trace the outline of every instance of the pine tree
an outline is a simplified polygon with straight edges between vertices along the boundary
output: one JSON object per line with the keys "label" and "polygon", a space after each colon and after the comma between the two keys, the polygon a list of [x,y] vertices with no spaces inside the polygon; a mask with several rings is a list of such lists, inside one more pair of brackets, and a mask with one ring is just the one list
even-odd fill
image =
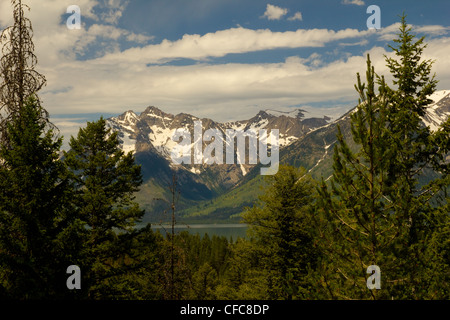
{"label": "pine tree", "polygon": [[135,227],[137,222],[143,217],[144,212],[134,200],[134,194],[138,189],[142,181],[140,166],[134,163],[134,157],[132,153],[125,154],[119,147],[118,132],[112,132],[106,126],[106,121],[102,118],[96,122],[88,122],[86,128],[80,128],[77,138],[72,137],[70,141],[71,150],[65,153],[65,162],[72,173],[75,191],[74,202],[79,218],[85,223],[83,259],[80,266],[84,279],[86,291],[90,298],[117,297],[121,294],[113,284],[118,282],[120,277],[125,275],[133,267],[134,257],[130,256],[132,242],[139,232]]}
{"label": "pine tree", "polygon": [[368,290],[366,286],[367,275],[366,271],[368,266],[375,265],[382,267],[383,281],[390,281],[395,274],[396,263],[391,258],[400,241],[396,235],[398,231],[396,217],[392,215],[392,204],[385,196],[384,191],[389,168],[387,160],[391,155],[390,146],[386,144],[386,137],[390,134],[386,128],[387,106],[383,78],[379,79],[381,85],[378,95],[375,89],[376,75],[368,55],[366,77],[367,85],[362,83],[358,73],[355,87],[360,96],[358,107],[351,117],[351,130],[354,141],[361,149],[356,153],[352,152],[339,127],[337,138],[339,143],[335,146],[333,170],[332,189],[330,193],[325,182],[321,183],[319,204],[325,214],[326,223],[322,223],[323,248],[327,256],[331,275],[325,275],[329,278],[326,284],[332,292],[332,298],[387,298],[384,285],[381,292]]}
{"label": "pine tree", "polygon": [[[413,299],[428,297],[428,292],[431,287],[448,290],[448,286],[440,284],[429,275],[439,276],[442,264],[430,251],[432,240],[440,237],[440,233],[448,223],[448,214],[441,209],[448,206],[442,196],[448,185],[445,168],[445,156],[448,152],[449,132],[445,125],[436,135],[421,123],[421,119],[431,101],[426,97],[434,91],[437,82],[430,75],[432,62],[428,60],[422,61],[420,57],[425,46],[422,38],[415,43],[403,15],[398,39],[394,40],[400,47],[391,47],[400,60],[385,58],[394,78],[395,90],[388,86],[383,77],[376,76],[368,57],[367,87],[361,83],[359,76],[356,88],[361,98],[356,112],[351,115],[353,140],[361,148],[356,154],[351,151],[339,130],[338,137],[339,145],[335,147],[332,192],[322,181],[320,202],[326,221],[322,236],[325,240],[322,247],[330,256],[329,272],[322,279],[333,298],[380,298]],[[367,290],[366,285],[366,268],[373,263],[381,268],[383,283],[381,290]],[[431,177],[435,176],[431,170],[441,171],[441,177],[429,179],[429,183],[424,182],[422,178],[431,171]],[[376,77],[379,87],[379,93],[375,94],[374,87]]]}
{"label": "pine tree", "polygon": [[431,215],[433,224],[433,230],[429,235],[425,247],[425,255],[424,264],[426,268],[422,275],[423,280],[426,284],[422,293],[423,297],[429,299],[450,299],[450,198],[450,116],[432,136],[432,144],[438,148],[439,152],[436,153],[432,163],[433,169],[440,175],[423,188],[436,193],[436,190],[441,190],[433,200],[433,206]]}
{"label": "pine tree", "polygon": [[[393,155],[389,159],[389,173],[387,183],[389,187],[386,193],[396,205],[394,214],[409,227],[401,252],[403,259],[404,281],[402,288],[398,290],[398,295],[406,298],[419,298],[427,295],[428,282],[422,280],[424,274],[433,272],[434,267],[425,253],[432,235],[439,230],[438,225],[447,217],[441,217],[442,213],[438,208],[446,203],[438,200],[443,191],[442,177],[432,178],[425,181],[424,176],[428,175],[433,177],[436,169],[436,163],[442,163],[442,158],[446,155],[445,150],[435,143],[438,133],[433,133],[430,128],[423,125],[421,118],[425,113],[427,107],[432,101],[427,97],[435,91],[437,81],[434,75],[430,75],[433,61],[422,59],[422,54],[426,46],[423,36],[415,41],[416,36],[411,33],[411,29],[406,22],[406,16],[402,15],[397,39],[393,39],[397,46],[390,46],[397,59],[386,57],[386,61],[391,73],[394,77],[393,88],[385,84],[386,95],[389,102],[389,109],[387,125],[390,133],[388,142],[393,150]],[[446,130],[448,144],[450,131]]]}
{"label": "pine tree", "polygon": [[263,250],[254,239],[247,240],[239,237],[236,242],[230,245],[231,254],[228,260],[228,267],[216,288],[215,294],[218,299],[233,300],[267,300],[271,298],[268,291],[268,273],[261,261],[261,257]]}
{"label": "pine tree", "polygon": [[54,132],[45,130],[46,124],[41,118],[41,109],[32,95],[13,117],[6,129],[11,142],[8,147],[3,144],[0,148],[0,157],[2,161],[0,168],[0,269],[1,279],[0,286],[7,297],[20,299],[35,298],[50,298],[63,297],[68,291],[66,287],[66,268],[72,264],[71,257],[66,251],[70,248],[66,236],[76,229],[76,222],[67,210],[65,203],[68,202],[70,191],[65,167],[59,159],[59,149],[62,142],[61,138],[55,139]]}
{"label": "pine tree", "polygon": [[311,285],[308,276],[310,269],[315,267],[317,256],[314,248],[310,224],[310,212],[314,198],[314,181],[309,177],[304,169],[298,169],[288,166],[280,166],[278,173],[272,176],[268,176],[268,187],[260,198],[260,203],[247,211],[243,215],[243,221],[249,225],[249,233],[255,240],[255,244],[260,257],[260,269],[267,270],[268,292],[270,298],[277,299],[297,299],[308,298],[310,294],[309,289]]}

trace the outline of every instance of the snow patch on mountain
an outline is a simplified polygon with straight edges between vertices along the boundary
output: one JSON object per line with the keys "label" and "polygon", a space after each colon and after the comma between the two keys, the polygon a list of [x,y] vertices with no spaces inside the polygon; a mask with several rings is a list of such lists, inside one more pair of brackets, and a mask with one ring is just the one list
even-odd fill
{"label": "snow patch on mountain", "polygon": [[265,128],[269,122],[269,120],[267,119],[261,119],[261,120],[255,123],[252,123],[248,129],[255,130],[256,132],[256,130]]}
{"label": "snow patch on mountain", "polygon": [[298,137],[292,136],[285,134],[280,133],[279,136],[279,146],[282,147],[286,146],[295,141],[299,138]]}
{"label": "snow patch on mountain", "polygon": [[133,132],[134,130],[134,126],[138,120],[138,117],[133,111],[129,110],[122,115],[116,118],[115,117],[115,122],[119,125],[124,129]]}
{"label": "snow patch on mountain", "polygon": [[437,131],[442,123],[446,121],[450,115],[450,90],[441,90],[437,91],[428,97],[429,99],[433,100],[433,103],[427,107],[426,113],[422,120],[425,125],[429,127],[431,131]]}
{"label": "snow patch on mountain", "polygon": [[174,130],[166,127],[162,128],[157,125],[151,125],[150,128],[152,132],[148,134],[148,136],[152,144],[157,150],[161,154],[166,157],[169,157],[171,151],[178,144],[170,138],[174,135]]}
{"label": "snow patch on mountain", "polygon": [[136,139],[132,139],[128,134],[126,134],[122,137],[121,138],[122,142],[121,146],[123,151],[126,153],[130,152],[135,153]]}
{"label": "snow patch on mountain", "polygon": [[[182,141],[173,141],[172,137],[176,129],[184,128],[193,133],[194,129],[194,122],[200,118],[184,113],[174,115],[164,112],[154,107],[149,107],[138,115],[130,110],[119,116],[107,119],[107,126],[119,132],[121,147],[125,152],[136,152],[136,144],[140,145],[138,151],[153,150],[169,161],[172,168],[171,151]],[[269,131],[273,129],[279,129],[279,147],[283,148],[304,136],[311,134],[318,129],[333,125],[338,121],[350,116],[357,108],[349,111],[341,117],[336,117],[337,108],[322,108],[316,110],[312,107],[302,106],[302,108],[280,108],[279,110],[271,109],[262,110],[251,119],[221,123],[208,119],[203,119],[203,133],[208,129],[217,129],[225,135],[227,130],[242,131],[254,130],[258,132],[261,128]],[[434,131],[450,116],[450,90],[440,90],[429,96],[433,103],[428,106],[426,114],[422,121]],[[185,165],[184,169],[195,174],[201,174],[205,170],[203,166]],[[245,164],[238,164],[240,174],[246,176],[252,167]],[[332,150],[332,144],[324,144],[324,156]],[[193,135],[189,150],[193,150],[196,142]],[[329,115],[323,115],[327,111],[331,111]],[[228,141],[224,141],[224,151]],[[208,141],[201,146],[209,145]],[[323,160],[318,158],[318,162]]]}
{"label": "snow patch on mountain", "polygon": [[[427,97],[432,100],[433,100],[434,103],[436,103],[438,102],[450,93],[450,90],[440,90],[435,92],[429,96]],[[437,106],[433,106],[434,108]]]}

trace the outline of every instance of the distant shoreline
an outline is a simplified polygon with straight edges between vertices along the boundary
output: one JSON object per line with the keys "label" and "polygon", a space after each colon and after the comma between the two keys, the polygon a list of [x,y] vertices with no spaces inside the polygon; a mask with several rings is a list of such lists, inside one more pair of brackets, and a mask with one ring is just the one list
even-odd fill
{"label": "distant shoreline", "polygon": [[[249,225],[240,223],[234,224],[222,224],[218,223],[206,224],[187,224],[179,223],[181,224],[177,224],[173,227],[176,229],[183,228],[190,228],[194,229],[199,228],[242,228],[249,227],[247,226]],[[151,228],[156,229],[167,228],[171,228],[171,224],[151,224]]]}

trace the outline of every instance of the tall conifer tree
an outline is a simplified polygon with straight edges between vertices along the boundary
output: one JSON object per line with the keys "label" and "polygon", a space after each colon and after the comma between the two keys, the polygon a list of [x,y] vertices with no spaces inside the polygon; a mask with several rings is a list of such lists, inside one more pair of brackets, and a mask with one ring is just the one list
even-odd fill
{"label": "tall conifer tree", "polygon": [[[367,85],[362,83],[358,73],[356,89],[360,97],[357,109],[351,116],[351,129],[354,141],[361,149],[356,153],[352,152],[339,128],[338,133],[338,143],[335,148],[334,157],[334,173],[332,183],[332,193],[328,192],[325,182],[322,182],[320,203],[325,213],[328,224],[323,224],[327,229],[324,234],[327,242],[324,247],[333,264],[331,283],[334,297],[339,298],[376,298],[380,296],[380,292],[368,290],[366,286],[366,270],[369,265],[376,265],[383,266],[383,280],[388,279],[395,274],[394,270],[396,266],[391,257],[398,240],[395,236],[397,232],[395,217],[391,215],[393,205],[384,196],[384,190],[389,166],[385,160],[391,156],[389,147],[386,143],[386,138],[389,133],[386,129],[387,101],[381,85],[380,90],[377,94],[375,87],[375,72],[368,55],[366,77]],[[380,79],[382,86],[384,80]]]}
{"label": "tall conifer tree", "polygon": [[249,226],[249,233],[255,240],[255,249],[258,253],[260,270],[265,270],[268,283],[268,296],[272,299],[304,299],[309,297],[311,284],[309,276],[310,269],[315,267],[317,260],[317,252],[314,247],[310,226],[310,214],[315,195],[314,182],[304,168],[299,169],[289,166],[282,165],[276,175],[267,177],[268,187],[265,192],[260,198],[260,203],[243,213],[243,219]]}
{"label": "tall conifer tree", "polygon": [[0,145],[0,157],[2,161],[0,169],[0,285],[7,297],[23,299],[30,298],[56,298],[64,296],[68,291],[66,287],[66,268],[73,263],[66,251],[68,247],[67,237],[74,229],[74,220],[66,209],[70,192],[65,167],[59,159],[59,149],[62,142],[61,138],[55,139],[54,132],[45,130],[46,123],[41,117],[41,109],[32,95],[22,106],[17,114],[12,117],[12,122],[8,124],[7,131],[9,138],[9,146]]}
{"label": "tall conifer tree", "polygon": [[395,215],[409,228],[402,247],[398,252],[403,258],[402,268],[404,280],[398,285],[398,291],[394,294],[404,298],[420,298],[427,295],[430,283],[423,280],[425,275],[436,272],[435,267],[426,253],[432,235],[440,230],[439,224],[448,218],[440,211],[439,207],[445,206],[445,200],[441,201],[442,193],[446,187],[443,183],[445,176],[436,176],[432,171],[440,171],[439,166],[448,151],[442,148],[442,144],[448,144],[450,133],[444,126],[440,129],[448,136],[445,140],[438,143],[440,132],[432,132],[430,128],[424,125],[421,119],[426,113],[426,108],[433,102],[427,97],[435,91],[437,81],[431,72],[433,61],[423,59],[422,55],[425,48],[424,37],[417,39],[406,22],[406,16],[402,15],[397,39],[394,39],[395,46],[390,46],[396,58],[386,58],[387,65],[394,79],[392,86],[385,85],[386,94],[389,101],[389,108],[387,124],[390,133],[388,142],[394,154],[387,161],[389,162],[388,187],[386,193],[395,205]]}
{"label": "tall conifer tree", "polygon": [[[435,280],[427,278],[427,274],[436,274],[440,272],[434,256],[428,250],[432,237],[448,223],[448,215],[440,209],[448,205],[438,200],[445,188],[446,175],[431,180],[428,184],[421,180],[429,170],[441,168],[448,149],[443,146],[448,144],[448,132],[444,125],[438,133],[434,134],[420,121],[431,101],[426,97],[433,93],[436,83],[434,76],[430,76],[432,61],[420,59],[425,46],[422,38],[415,42],[403,15],[398,38],[394,40],[398,47],[391,47],[400,60],[385,58],[394,78],[394,89],[387,85],[383,77],[376,76],[368,57],[367,76],[367,86],[361,83],[359,76],[356,88],[361,98],[358,107],[351,117],[353,139],[360,149],[357,153],[351,151],[340,130],[334,156],[334,171],[331,193],[322,181],[320,202],[328,224],[323,224],[324,249],[331,255],[330,274],[323,278],[334,298],[390,298],[405,299],[426,297],[429,288],[433,285],[442,288]],[[366,286],[366,270],[369,265],[377,265],[381,268],[382,285],[380,290],[369,290]],[[379,86],[378,95],[374,89],[375,78]]]}
{"label": "tall conifer tree", "polygon": [[138,189],[142,181],[140,166],[134,163],[134,157],[132,153],[125,154],[119,147],[118,132],[112,132],[106,126],[106,121],[102,118],[95,122],[88,122],[86,128],[81,128],[76,138],[72,137],[70,141],[71,150],[65,153],[65,162],[72,173],[75,191],[74,202],[77,208],[78,215],[87,227],[84,232],[84,252],[80,267],[84,271],[84,280],[88,296],[92,298],[110,297],[121,294],[113,284],[119,282],[119,278],[129,272],[133,259],[130,255],[132,242],[138,232],[135,228],[136,224],[143,216],[144,212],[134,200],[134,194]]}

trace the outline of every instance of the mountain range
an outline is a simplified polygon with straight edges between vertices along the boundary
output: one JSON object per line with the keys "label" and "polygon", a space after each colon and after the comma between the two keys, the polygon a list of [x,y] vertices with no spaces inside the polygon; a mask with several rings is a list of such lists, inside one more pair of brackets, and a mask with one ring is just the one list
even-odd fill
{"label": "mountain range", "polygon": [[[299,167],[303,166],[316,178],[330,179],[332,172],[332,155],[335,142],[338,124],[347,140],[351,145],[350,114],[355,111],[356,107],[334,120],[330,116],[310,117],[306,111],[295,107],[290,113],[270,109],[262,110],[250,119],[228,122],[218,122],[208,118],[201,118],[185,113],[174,115],[163,111],[153,106],[149,106],[139,115],[130,110],[118,116],[106,120],[107,126],[119,132],[120,147],[126,152],[133,152],[137,162],[141,167],[144,181],[136,197],[142,208],[146,209],[145,222],[158,222],[167,219],[164,213],[171,198],[170,185],[174,176],[177,180],[177,220],[189,222],[232,222],[239,220],[239,215],[246,206],[252,206],[260,193],[264,180],[260,173],[261,164],[249,164],[248,141],[245,146],[246,151],[245,162],[240,164],[235,160],[239,153],[235,146],[234,162],[230,164],[195,164],[193,160],[188,164],[175,164],[171,157],[171,151],[181,142],[172,140],[175,130],[182,129],[193,134],[196,121],[201,121],[203,133],[210,128],[221,134],[214,137],[223,145],[227,144],[225,138],[227,130],[245,131],[264,129],[268,132],[278,128],[279,134],[279,162],[289,164]],[[428,97],[434,102],[428,106],[426,115],[422,119],[424,124],[435,130],[450,116],[450,90],[441,90]],[[213,142],[195,141],[195,136],[186,147],[192,150],[201,142],[202,150]]]}

